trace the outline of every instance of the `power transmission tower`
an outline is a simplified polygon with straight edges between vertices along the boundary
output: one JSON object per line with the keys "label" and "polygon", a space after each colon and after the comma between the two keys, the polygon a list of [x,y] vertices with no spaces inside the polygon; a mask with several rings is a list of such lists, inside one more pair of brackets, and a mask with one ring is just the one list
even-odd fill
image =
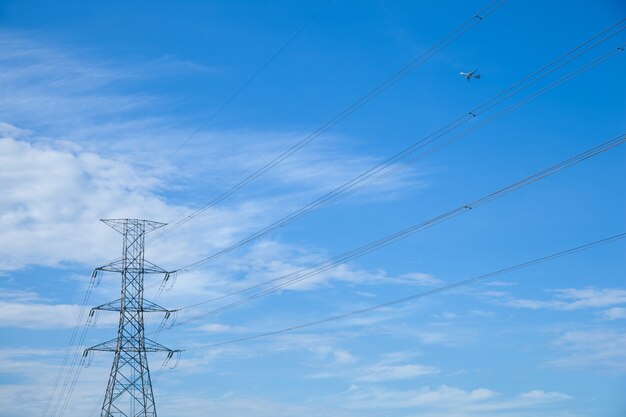
{"label": "power transmission tower", "polygon": [[119,311],[118,337],[84,350],[86,355],[94,351],[107,351],[115,353],[100,417],[157,417],[147,358],[147,352],[165,351],[170,359],[174,353],[178,352],[146,338],[144,334],[144,312],[161,312],[168,316],[173,312],[143,298],[144,274],[164,274],[169,277],[168,272],[144,259],[144,247],[146,234],[165,225],[164,223],[135,219],[107,219],[101,221],[123,235],[123,255],[121,259],[96,269],[94,274],[104,271],[121,273],[121,297],[114,301],[95,307],[89,315],[99,310],[110,311]]}

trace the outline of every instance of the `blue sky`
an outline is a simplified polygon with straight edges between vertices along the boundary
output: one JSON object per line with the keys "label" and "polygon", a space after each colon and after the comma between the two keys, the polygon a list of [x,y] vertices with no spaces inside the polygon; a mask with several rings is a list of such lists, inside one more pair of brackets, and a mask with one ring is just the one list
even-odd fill
{"label": "blue sky", "polygon": [[[0,416],[95,416],[103,397],[112,356],[100,352],[80,374],[78,385],[62,412],[52,391],[93,269],[120,256],[121,238],[99,218],[136,217],[168,222],[187,216],[303,138],[415,58],[488,2],[335,1],[308,1],[148,2],[0,1],[0,226],[0,305]],[[622,145],[488,204],[305,281],[219,314],[162,331],[157,340],[174,349],[186,349],[176,369],[166,369],[154,383],[158,413],[165,416],[416,416],[622,416],[626,410],[626,330],[625,240],[621,240],[455,290],[295,332],[207,349],[193,348],[292,326],[414,294],[611,236],[626,231],[626,148]],[[352,115],[246,187],[148,246],[147,259],[171,271],[229,246],[326,193],[450,122],[625,17],[626,6],[620,2],[510,1]],[[617,54],[427,157],[366,188],[181,276],[157,301],[164,306],[178,308],[242,289],[310,266],[474,200],[625,132],[626,54]],[[626,42],[623,31],[462,127],[462,132]],[[114,313],[102,313],[77,350],[113,338],[117,327]],[[119,276],[106,273],[89,298],[88,307],[118,298]],[[304,30],[209,123],[205,121],[305,24]],[[238,299],[180,310],[179,322]],[[458,72],[479,69],[482,79],[466,83]],[[161,366],[163,355],[150,356],[153,375]],[[158,326],[160,316],[148,320],[149,333]],[[50,397],[54,407],[43,413]]]}

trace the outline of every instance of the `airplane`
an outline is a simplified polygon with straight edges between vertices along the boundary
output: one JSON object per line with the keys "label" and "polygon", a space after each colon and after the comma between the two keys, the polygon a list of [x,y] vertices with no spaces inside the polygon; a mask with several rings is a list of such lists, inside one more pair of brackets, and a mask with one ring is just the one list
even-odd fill
{"label": "airplane", "polygon": [[460,72],[459,76],[460,75],[463,76],[469,82],[472,78],[476,79],[480,79],[480,74],[477,74],[478,69],[473,71],[468,73],[466,72]]}

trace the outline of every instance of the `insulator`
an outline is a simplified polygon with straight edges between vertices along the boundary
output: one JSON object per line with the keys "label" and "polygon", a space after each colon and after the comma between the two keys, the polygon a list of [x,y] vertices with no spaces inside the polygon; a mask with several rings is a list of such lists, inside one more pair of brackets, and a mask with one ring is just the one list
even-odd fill
{"label": "insulator", "polygon": [[82,360],[82,364],[85,368],[89,368],[91,365],[93,358],[93,351],[85,350]]}
{"label": "insulator", "polygon": [[[164,285],[167,283],[169,283],[169,285],[165,287],[166,292],[167,291],[171,290],[174,286],[175,285],[178,274],[176,273],[175,273],[172,275],[168,273],[169,274],[166,274],[167,279],[165,280],[164,281]],[[171,280],[169,279],[172,278]]]}
{"label": "insulator", "polygon": [[171,317],[167,326],[167,329],[169,329],[173,328],[177,321],[178,314],[178,310],[173,311],[169,312],[168,311],[169,317]]}
{"label": "insulator", "polygon": [[163,368],[167,367],[170,361],[173,356],[174,352],[173,351],[169,351],[166,356],[165,360],[163,361],[162,368]]}
{"label": "insulator", "polygon": [[[176,358],[173,366],[169,366],[169,369],[174,369],[179,365],[181,357],[181,351],[176,351]],[[169,352],[172,354],[175,352]]]}
{"label": "insulator", "polygon": [[96,325],[98,316],[99,316],[99,310],[93,309],[91,309],[89,314],[87,322],[87,326],[92,327],[93,327]]}
{"label": "insulator", "polygon": [[102,275],[101,271],[98,270],[96,274],[95,281],[95,287],[98,287],[100,284],[102,279]]}

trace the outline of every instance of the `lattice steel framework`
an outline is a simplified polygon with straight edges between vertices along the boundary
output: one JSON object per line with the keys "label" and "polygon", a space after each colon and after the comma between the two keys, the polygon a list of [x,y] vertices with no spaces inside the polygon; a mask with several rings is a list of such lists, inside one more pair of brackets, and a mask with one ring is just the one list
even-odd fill
{"label": "lattice steel framework", "polygon": [[144,247],[146,234],[165,225],[164,223],[135,219],[107,219],[102,221],[123,235],[123,255],[121,259],[96,269],[94,273],[105,271],[120,273],[122,278],[120,299],[96,307],[92,310],[119,311],[119,322],[117,338],[94,346],[86,350],[85,354],[94,351],[109,351],[115,354],[101,412],[101,417],[157,417],[146,352],[165,351],[170,358],[175,351],[144,337],[144,312],[161,312],[167,315],[173,312],[144,299],[143,294],[144,274],[164,274],[168,277],[168,272],[144,259]]}

